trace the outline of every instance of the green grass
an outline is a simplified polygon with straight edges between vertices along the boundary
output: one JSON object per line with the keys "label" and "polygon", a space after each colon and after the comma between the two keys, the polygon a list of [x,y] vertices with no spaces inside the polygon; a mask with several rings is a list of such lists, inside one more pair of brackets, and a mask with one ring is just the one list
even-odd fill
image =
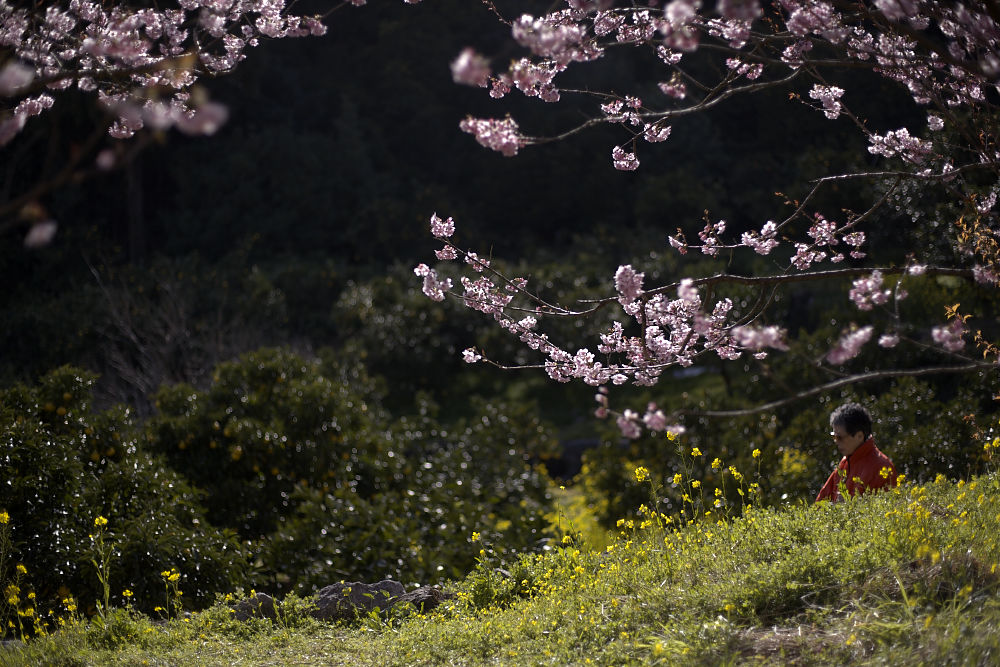
{"label": "green grass", "polygon": [[996,664],[1000,659],[1000,596],[1000,476],[992,475],[966,483],[941,480],[843,503],[750,510],[745,516],[720,523],[701,522],[680,527],[654,515],[598,552],[582,550],[574,540],[548,553],[505,564],[489,562],[487,544],[478,570],[452,587],[460,596],[426,616],[407,611],[362,619],[348,626],[325,625],[308,618],[297,601],[281,622],[237,623],[223,604],[181,620],[158,624],[117,609],[106,626],[76,620],[54,634],[0,652],[0,665],[406,665],[837,664]]}

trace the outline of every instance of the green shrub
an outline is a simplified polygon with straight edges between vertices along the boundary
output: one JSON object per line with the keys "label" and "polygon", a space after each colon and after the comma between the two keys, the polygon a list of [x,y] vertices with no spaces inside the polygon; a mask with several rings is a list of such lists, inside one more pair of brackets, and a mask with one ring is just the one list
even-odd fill
{"label": "green shrub", "polygon": [[185,599],[196,606],[210,602],[218,591],[226,590],[242,579],[245,569],[243,552],[231,533],[217,531],[207,522],[197,491],[158,458],[145,451],[128,411],[120,407],[96,414],[88,407],[94,377],[67,366],[47,374],[35,388],[21,385],[0,392],[0,422],[4,431],[0,444],[0,466],[5,474],[0,489],[0,511],[8,513],[12,552],[4,555],[9,566],[0,576],[5,587],[16,562],[26,570],[21,593],[24,598],[30,589],[36,596],[36,616],[42,610],[65,610],[64,600],[75,597],[81,611],[91,611],[102,597],[91,549],[97,516],[107,518],[105,539],[111,546],[109,573],[112,601],[120,603],[123,589],[130,589],[142,606],[151,608],[164,602],[160,572],[172,567],[181,572]]}
{"label": "green shrub", "polygon": [[534,548],[543,536],[550,505],[547,478],[530,466],[531,457],[553,448],[552,438],[529,410],[478,405],[475,418],[442,425],[437,418],[438,407],[418,396],[415,416],[392,421],[382,408],[376,385],[359,368],[343,366],[330,357],[307,360],[287,350],[267,348],[218,367],[212,385],[204,393],[182,385],[162,389],[156,401],[160,411],[148,424],[153,448],[165,454],[174,468],[206,492],[211,521],[235,530],[250,543],[257,566],[256,586],[276,592],[295,590],[308,593],[340,579],[378,580],[389,576],[407,582],[430,583],[464,575],[475,563],[467,539],[474,530],[503,537],[504,553]]}

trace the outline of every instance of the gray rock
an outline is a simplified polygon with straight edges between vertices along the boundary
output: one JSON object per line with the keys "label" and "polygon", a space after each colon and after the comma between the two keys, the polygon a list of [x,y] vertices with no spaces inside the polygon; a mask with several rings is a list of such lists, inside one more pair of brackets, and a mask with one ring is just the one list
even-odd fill
{"label": "gray rock", "polygon": [[255,597],[248,598],[240,601],[234,605],[234,619],[244,622],[252,618],[265,618],[273,620],[277,617],[277,613],[276,604],[273,598],[265,593],[256,593]]}
{"label": "gray rock", "polygon": [[391,601],[391,605],[403,602],[409,602],[415,605],[420,612],[428,612],[435,608],[442,602],[448,599],[452,599],[456,597],[455,593],[445,592],[431,586],[423,586],[415,590],[395,598]]}
{"label": "gray rock", "polygon": [[398,582],[387,579],[373,584],[359,582],[339,583],[328,586],[318,591],[313,617],[325,621],[350,621],[367,614],[376,608],[387,610],[396,599],[406,594],[405,587]]}

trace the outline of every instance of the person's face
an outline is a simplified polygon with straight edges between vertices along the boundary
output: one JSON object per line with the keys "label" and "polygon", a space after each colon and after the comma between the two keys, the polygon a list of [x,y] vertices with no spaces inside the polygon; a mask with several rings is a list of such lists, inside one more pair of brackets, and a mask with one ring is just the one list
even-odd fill
{"label": "person's face", "polygon": [[840,453],[844,456],[849,456],[865,441],[864,432],[860,431],[853,434],[848,434],[842,425],[838,425],[832,426],[831,435]]}

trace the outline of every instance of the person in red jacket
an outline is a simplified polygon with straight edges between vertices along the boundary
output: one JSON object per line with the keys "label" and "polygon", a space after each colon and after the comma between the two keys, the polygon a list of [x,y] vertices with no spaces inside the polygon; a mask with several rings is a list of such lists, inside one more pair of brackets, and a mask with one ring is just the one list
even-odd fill
{"label": "person in red jacket", "polygon": [[892,461],[876,447],[872,435],[872,420],[867,410],[858,403],[847,403],[834,410],[830,417],[831,435],[843,458],[829,477],[817,496],[816,502],[827,500],[834,502],[840,500],[840,484],[842,480],[848,495],[852,496],[896,485],[897,475]]}

